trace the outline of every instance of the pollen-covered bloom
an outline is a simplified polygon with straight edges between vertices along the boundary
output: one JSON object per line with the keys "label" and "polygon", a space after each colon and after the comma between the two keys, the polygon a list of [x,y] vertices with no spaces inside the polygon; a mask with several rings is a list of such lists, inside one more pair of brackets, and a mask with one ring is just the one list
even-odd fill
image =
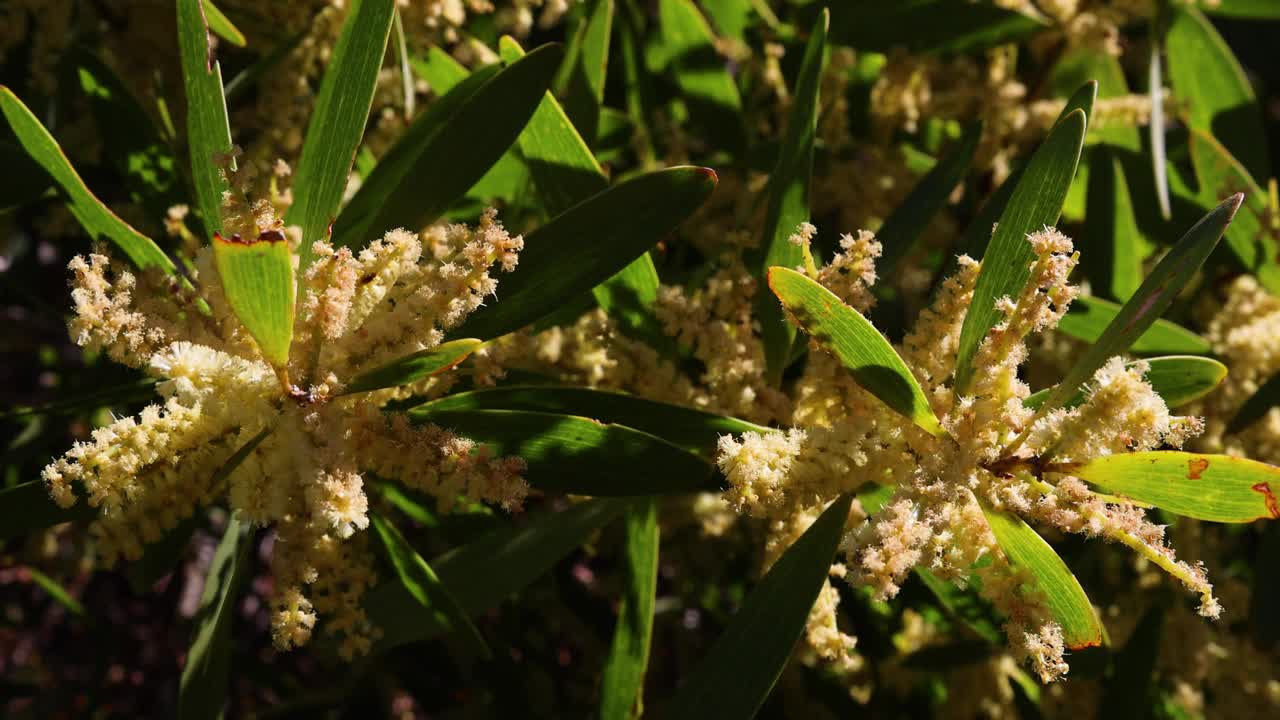
{"label": "pollen-covered bloom", "polygon": [[[462,498],[518,509],[527,491],[520,459],[491,457],[485,449],[436,426],[414,424],[379,407],[395,392],[342,393],[349,380],[409,353],[430,348],[495,291],[490,267],[514,268],[523,240],[507,235],[490,210],[476,229],[454,224],[418,234],[396,229],[358,253],[316,242],[302,280],[288,367],[272,368],[230,310],[209,248],[199,251],[193,289],[151,272],[138,274],[100,253],[71,261],[75,315],[70,324],[72,338],[83,346],[103,349],[116,361],[141,369],[159,380],[160,403],[99,429],[45,469],[44,478],[54,499],[65,508],[82,497],[99,512],[91,530],[104,561],[137,560],[144,548],[204,504],[224,501],[244,518],[274,530],[273,634],[277,647],[290,648],[306,642],[321,614],[347,657],[366,651],[375,633],[359,604],[373,577],[365,530],[369,523],[364,473],[376,473],[436,498],[443,511]],[[242,203],[228,195],[223,229],[283,231],[270,203]]]}
{"label": "pollen-covered bloom", "polygon": [[[971,363],[976,370],[965,387],[957,387],[956,364],[961,331],[980,266],[965,256],[898,349],[946,431],[936,438],[876,399],[818,345],[814,344],[797,393],[796,429],[720,439],[719,463],[732,488],[726,494],[734,508],[784,527],[803,520],[844,493],[887,488],[867,519],[850,523],[841,547],[850,582],[871,588],[879,599],[895,596],[910,570],[919,566],[961,585],[980,576],[982,592],[1004,616],[1011,645],[1046,681],[1064,675],[1066,642],[1035,585],[1002,553],[986,518],[988,512],[1012,512],[1035,525],[1109,539],[1129,546],[1201,595],[1201,614],[1215,618],[1220,610],[1202,568],[1177,561],[1163,540],[1164,528],[1147,520],[1141,508],[1096,494],[1069,472],[1073,464],[1107,454],[1179,446],[1202,429],[1199,419],[1174,416],[1143,378],[1146,367],[1114,358],[1095,373],[1079,406],[1038,415],[1023,403],[1031,392],[1017,373],[1026,356],[1026,336],[1054,328],[1077,292],[1066,280],[1077,261],[1070,239],[1049,227],[1027,237],[1036,255],[1020,293],[996,301],[999,320],[981,342]],[[859,297],[821,270],[816,277],[851,301]]]}

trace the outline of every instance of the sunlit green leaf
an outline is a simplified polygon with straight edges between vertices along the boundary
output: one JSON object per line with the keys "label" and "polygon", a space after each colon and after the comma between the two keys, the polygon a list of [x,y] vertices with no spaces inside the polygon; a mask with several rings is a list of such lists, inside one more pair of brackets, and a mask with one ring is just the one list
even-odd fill
{"label": "sunlit green leaf", "polygon": [[603,100],[614,12],[614,0],[592,0],[587,4],[585,15],[569,43],[565,60],[556,83],[559,93],[564,99],[564,109],[573,124],[588,142],[594,144]]}
{"label": "sunlit green leaf", "polygon": [[223,89],[220,65],[213,60],[202,0],[178,0],[177,7],[178,42],[187,104],[187,137],[195,199],[205,231],[204,238],[211,241],[214,233],[222,230],[220,210],[223,192],[229,187],[220,172],[217,159],[230,153],[232,144]]}
{"label": "sunlit green leaf", "polygon": [[966,388],[973,373],[972,360],[981,341],[997,320],[996,299],[1005,296],[1016,296],[1028,278],[1035,255],[1026,238],[1027,234],[1056,223],[1079,159],[1086,128],[1086,115],[1081,109],[1075,109],[1057,124],[1029,162],[1012,193],[982,258],[982,267],[974,289],[972,302],[964,320],[957,357],[956,384],[959,389]]}
{"label": "sunlit green leaf", "polygon": [[1088,180],[1087,211],[1082,259],[1092,279],[1110,297],[1123,301],[1131,297],[1140,285],[1144,275],[1143,262],[1151,248],[1139,230],[1123,168],[1118,158],[1106,147],[1097,147],[1091,153],[1092,161]]}
{"label": "sunlit green leaf", "polygon": [[300,268],[305,269],[309,263],[312,243],[329,239],[329,231],[337,216],[359,143],[363,137],[387,44],[395,8],[395,0],[360,0],[353,2],[328,62],[307,130],[293,186],[294,200],[286,215],[286,223],[301,227]]}
{"label": "sunlit green leaf", "polygon": [[227,700],[231,658],[231,627],[236,615],[238,589],[247,573],[249,551],[253,545],[250,539],[249,527],[233,516],[228,518],[226,530],[210,565],[195,623],[196,628],[181,675],[178,700],[179,715],[186,720],[197,718],[220,718]]}
{"label": "sunlit green leaf", "polygon": [[[1130,346],[1130,351],[1138,355],[1181,354],[1201,355],[1211,353],[1211,345],[1206,339],[1194,332],[1166,320],[1159,319],[1143,332]],[[1074,299],[1068,312],[1059,323],[1057,330],[1076,339],[1091,343],[1098,341],[1104,331],[1118,315],[1121,309],[1120,305],[1096,297],[1085,296]]]}
{"label": "sunlit green leaf", "polygon": [[710,169],[684,166],[651,172],[620,183],[574,206],[526,236],[517,269],[501,277],[500,301],[482,306],[450,334],[490,339],[520,329],[616,274],[663,237],[701,205],[713,190],[718,177]]}
{"label": "sunlit green leaf", "polygon": [[1240,204],[1243,196],[1237,195],[1225,201],[1189,230],[1155,267],[1102,333],[1101,337],[1080,357],[1037,411],[1037,418],[1059,407],[1110,358],[1127,352],[1136,339],[1155,323],[1200,268],[1222,236]]}
{"label": "sunlit green leaf", "polygon": [[769,285],[773,292],[809,335],[830,352],[848,369],[857,383],[891,408],[935,436],[944,436],[946,432],[939,423],[913,374],[883,335],[857,311],[842,302],[837,296],[815,281],[802,274],[786,268],[774,267],[769,270]]}
{"label": "sunlit green leaf", "polygon": [[464,338],[443,343],[431,349],[418,352],[392,362],[385,366],[361,374],[354,379],[343,389],[342,394],[363,392],[408,384],[455,367],[483,345],[483,341],[473,338]]}
{"label": "sunlit green leaf", "polygon": [[293,331],[295,288],[292,253],[285,235],[278,231],[269,231],[254,239],[225,238],[215,233],[213,245],[214,259],[227,301],[238,318],[256,341],[264,357],[277,368],[287,366]]}
{"label": "sunlit green leaf", "polygon": [[852,497],[847,494],[835,501],[779,559],[748,596],[723,633],[681,686],[661,716],[675,719],[704,720],[712,717],[727,720],[747,719],[753,717],[767,698],[802,632],[810,611],[827,576],[848,515]]}
{"label": "sunlit green leaf", "polygon": [[420,611],[424,611],[431,616],[433,624],[462,634],[481,656],[487,659],[492,657],[488,645],[463,608],[440,580],[432,568],[409,544],[398,530],[388,521],[376,513],[370,513],[370,523],[401,584],[420,605]]}
{"label": "sunlit green leaf", "polygon": [[628,720],[641,716],[643,711],[643,685],[649,657],[658,569],[659,539],[657,503],[652,498],[637,502],[625,515],[625,583],[612,643],[603,669],[601,687],[601,720]]}
{"label": "sunlit green leaf", "polygon": [[1176,451],[1153,451],[1103,456],[1085,463],[1067,463],[1063,470],[1109,492],[1159,507],[1179,515],[1216,522],[1238,523],[1280,518],[1280,506],[1274,492],[1280,492],[1280,468],[1244,458]]}
{"label": "sunlit green leaf", "polygon": [[526,478],[532,486],[543,490],[594,496],[635,496],[673,493],[712,492],[720,489],[709,462],[696,454],[648,433],[621,425],[605,424],[590,418],[546,412],[515,410],[433,410],[429,408],[410,411],[411,417],[454,430],[474,441],[486,444],[495,455],[513,455],[521,457],[527,464]]}
{"label": "sunlit green leaf", "polygon": [[335,244],[356,249],[396,227],[418,228],[436,220],[486,174],[513,144],[539,104],[562,57],[562,47],[553,44],[540,47],[505,68],[485,67],[467,77],[416,119],[387,152],[345,208],[334,225]]}
{"label": "sunlit green leaf", "polygon": [[175,272],[175,265],[151,239],[143,235],[119,218],[88,189],[51,135],[9,88],[0,85],[0,109],[23,148],[60,187],[65,196],[67,207],[89,236],[96,241],[108,241],[114,244],[140,269],[156,267],[170,274]]}
{"label": "sunlit green leaf", "polygon": [[1262,112],[1250,82],[1229,47],[1207,18],[1193,7],[1178,5],[1173,9],[1171,22],[1165,35],[1169,78],[1175,98],[1185,105],[1185,120],[1190,127],[1218,138],[1232,155],[1240,160],[1253,178],[1271,178]]}
{"label": "sunlit green leaf", "polygon": [[428,83],[432,92],[438,97],[442,97],[450,91],[470,75],[467,69],[447,52],[437,46],[431,46],[423,58],[412,58],[410,62],[416,74]]}
{"label": "sunlit green leaf", "polygon": [[[1202,397],[1217,387],[1228,373],[1227,367],[1216,360],[1204,357],[1183,355],[1148,358],[1149,368],[1144,378],[1164,400],[1168,407],[1175,408]],[[1031,408],[1039,408],[1052,392],[1052,388],[1045,388],[1024,399],[1024,405]],[[1083,402],[1085,398],[1084,389],[1079,389],[1073,396],[1064,402],[1063,407],[1072,408]]]}
{"label": "sunlit green leaf", "polygon": [[[777,164],[769,178],[764,233],[759,256],[747,260],[761,277],[773,266],[794,267],[801,262],[802,250],[788,240],[810,216],[809,200],[817,117],[820,109],[819,96],[825,57],[825,47],[829,13],[824,9],[815,23],[806,47]],[[766,376],[774,386],[779,383],[795,337],[795,329],[784,321],[777,305],[766,294],[758,293],[756,305],[766,363]]]}
{"label": "sunlit green leaf", "polygon": [[1098,617],[1078,581],[1055,551],[1030,527],[1017,516],[1001,511],[984,508],[986,519],[1000,546],[1010,563],[1028,571],[1036,588],[1043,593],[1048,608],[1053,618],[1062,628],[1064,642],[1068,648],[1074,650],[1102,645],[1103,631]]}
{"label": "sunlit green leaf", "polygon": [[[493,608],[546,573],[561,559],[580,546],[588,536],[630,507],[632,500],[606,499],[574,504],[562,512],[542,512],[525,524],[500,529],[430,561],[441,582],[445,584],[468,614],[473,615]],[[446,630],[420,611],[420,605],[400,582],[388,582],[377,587],[366,596],[365,605],[371,620],[385,631],[377,646],[381,650],[432,637]]]}
{"label": "sunlit green leaf", "polygon": [[202,0],[205,14],[209,30],[233,45],[240,47],[245,47],[247,41],[242,32],[209,0]]}
{"label": "sunlit green leaf", "polygon": [[748,432],[767,432],[768,428],[734,418],[621,393],[578,387],[532,385],[528,386],[506,386],[451,394],[418,406],[414,411],[424,413],[458,410],[518,410],[550,412],[587,417],[601,422],[622,425],[654,435],[674,444],[696,452],[708,453],[713,450],[720,435]]}

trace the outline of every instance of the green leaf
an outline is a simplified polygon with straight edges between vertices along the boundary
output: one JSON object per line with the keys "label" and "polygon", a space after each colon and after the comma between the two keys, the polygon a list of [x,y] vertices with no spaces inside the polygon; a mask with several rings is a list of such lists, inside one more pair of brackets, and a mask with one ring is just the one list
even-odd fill
{"label": "green leaf", "polygon": [[157,382],[155,378],[143,378],[137,380],[93,391],[69,393],[60,399],[49,402],[43,405],[30,407],[16,405],[5,411],[0,411],[0,420],[10,420],[24,418],[38,415],[72,413],[140,401],[153,396]]}
{"label": "green leaf", "polygon": [[1215,522],[1245,523],[1260,519],[1280,519],[1280,509],[1274,492],[1280,492],[1280,468],[1244,458],[1176,451],[1152,451],[1104,456],[1084,463],[1064,463],[1061,470],[1112,493],[1162,508],[1178,515]]}
{"label": "green leaf", "polygon": [[972,359],[981,341],[998,320],[996,300],[1004,296],[1016,296],[1028,278],[1035,254],[1026,239],[1027,234],[1055,224],[1073,178],[1083,144],[1087,121],[1085,113],[1077,107],[1058,123],[1032,157],[1013,190],[985,252],[970,306],[963,323],[957,356],[956,385],[963,392],[973,375]]}
{"label": "green leaf", "polygon": [[455,431],[490,448],[493,456],[513,455],[521,457],[527,463],[526,480],[540,490],[603,497],[719,491],[720,487],[708,462],[697,455],[651,434],[620,425],[602,423],[589,418],[545,412],[514,410],[428,410],[410,410],[410,416],[416,420],[424,420]]}
{"label": "green leaf", "polygon": [[850,45],[862,50],[885,52],[900,46],[914,53],[954,54],[981,50],[1027,38],[1047,28],[1045,24],[1017,12],[986,3],[973,3],[962,0],[894,0],[888,3],[877,0],[847,0],[840,3],[833,3],[833,40],[841,45]]}
{"label": "green leaf", "polygon": [[540,47],[506,68],[483,68],[462,81],[415,120],[381,160],[340,215],[334,226],[335,245],[356,248],[396,227],[416,229],[435,221],[476,183],[498,161],[518,137],[544,95],[562,55],[561,47],[553,44]]}
{"label": "green leaf", "polygon": [[[1138,355],[1181,354],[1201,355],[1211,353],[1211,344],[1199,334],[1166,320],[1158,319],[1134,341],[1129,350]],[[1074,299],[1070,308],[1057,326],[1057,330],[1076,339],[1091,343],[1098,341],[1105,330],[1120,313],[1121,305],[1095,297],[1085,296]]]}
{"label": "green leaf", "polygon": [[[809,201],[817,118],[820,107],[820,90],[824,61],[829,12],[824,9],[815,23],[805,50],[777,164],[769,179],[763,241],[760,255],[753,253],[748,259],[749,266],[761,277],[773,266],[793,268],[800,264],[804,250],[788,241],[799,225],[809,220]],[[766,363],[766,376],[773,385],[779,384],[795,337],[795,330],[782,318],[779,307],[761,292],[757,297],[756,310],[760,325]]]}
{"label": "green leaf", "polygon": [[205,229],[204,238],[212,241],[213,234],[222,230],[220,210],[223,192],[229,188],[215,161],[215,157],[228,155],[232,148],[231,138],[219,64],[213,60],[203,4],[200,0],[178,0],[177,9],[178,42],[187,104],[187,135],[195,200]]}
{"label": "green leaf", "polygon": [[312,243],[326,239],[338,212],[360,141],[363,137],[387,44],[395,8],[395,0],[354,0],[328,62],[307,130],[293,187],[294,200],[284,221],[301,228],[300,271],[310,264]]}
{"label": "green leaf", "polygon": [[584,18],[571,39],[556,85],[565,102],[565,111],[590,144],[595,142],[604,94],[614,10],[614,0],[594,0],[587,5]]}
{"label": "green leaf", "polygon": [[900,261],[911,249],[937,213],[944,207],[953,191],[963,180],[969,168],[982,133],[982,124],[979,120],[970,126],[948,154],[944,157],[919,181],[906,198],[887,218],[876,235],[883,248],[883,254],[876,264],[877,272],[884,277],[890,276]]}
{"label": "green leaf", "polygon": [[63,509],[54,502],[50,496],[47,484],[42,479],[18,484],[0,491],[0,541],[24,536],[34,532],[66,522],[89,520],[97,516],[97,508],[91,507],[84,501],[79,501],[70,508]]}
{"label": "green leaf", "polygon": [[179,716],[186,720],[197,718],[220,718],[228,695],[231,655],[231,628],[235,617],[237,593],[247,571],[249,551],[253,547],[247,525],[243,525],[235,516],[230,516],[225,533],[216,551],[206,579],[198,613],[195,619],[196,628],[180,680],[178,704]]}
{"label": "green leaf", "polygon": [[1101,646],[1103,639],[1103,629],[1095,612],[1079,582],[1055,551],[1030,527],[1015,515],[984,507],[984,513],[988,523],[1009,562],[1028,571],[1036,588],[1043,593],[1048,608],[1055,621],[1061,626],[1065,645],[1072,650]]}
{"label": "green leaf", "polygon": [[1276,373],[1266,380],[1253,395],[1249,397],[1236,413],[1227,426],[1227,433],[1238,433],[1266,415],[1269,410],[1280,403],[1280,373]]}
{"label": "green leaf", "polygon": [[1080,357],[1037,411],[1037,418],[1059,407],[1110,358],[1127,352],[1136,339],[1146,331],[1165,311],[1202,265],[1217,244],[1240,204],[1243,196],[1237,195],[1225,201],[1190,229],[1161,260],[1102,333],[1101,337]]}
{"label": "green leaf", "polygon": [[1151,710],[1154,704],[1157,679],[1157,668],[1163,637],[1164,604],[1157,599],[1142,615],[1125,646],[1115,655],[1114,674],[1105,682],[1100,708],[1107,708],[1102,716],[1106,720],[1113,718],[1137,718],[1158,717]]}
{"label": "green leaf", "polygon": [[430,565],[420,556],[391,523],[376,513],[370,513],[371,525],[400,582],[409,593],[431,617],[431,622],[448,632],[459,631],[485,660],[491,659],[492,653],[480,632],[471,621],[465,610],[440,580]]}
{"label": "green leaf", "polygon": [[715,50],[715,37],[709,25],[692,0],[658,0],[660,40],[674,70],[674,79],[694,121],[705,131],[703,137],[729,150],[741,149],[747,142],[742,111],[742,101],[726,60]]}
{"label": "green leaf", "polygon": [[1280,6],[1272,0],[1220,0],[1215,4],[1205,3],[1200,6],[1208,14],[1219,16],[1246,19],[1280,19]]}
{"label": "green leaf", "polygon": [[1004,643],[1004,636],[991,605],[980,596],[972,586],[961,589],[953,583],[939,578],[923,567],[915,567],[914,572],[922,582],[935,596],[944,609],[989,644],[998,646]]}
{"label": "green leaf", "polygon": [[[1169,408],[1179,407],[1206,395],[1218,386],[1227,375],[1228,368],[1216,360],[1204,357],[1183,355],[1148,358],[1149,368],[1144,378],[1163,399]],[[1045,388],[1024,399],[1023,405],[1030,408],[1039,408],[1049,396],[1053,389]],[[1072,408],[1082,403],[1086,397],[1083,389],[1078,389],[1074,395],[1063,403],[1063,407]]]}
{"label": "green leaf", "polygon": [[209,30],[233,45],[240,47],[245,47],[247,41],[242,32],[209,0],[202,0]]}
{"label": "green leaf", "polygon": [[480,308],[450,334],[456,337],[469,336],[488,340],[518,330],[616,274],[698,208],[713,191],[718,177],[708,168],[682,166],[646,173],[613,186],[562,213],[527,236],[517,269],[500,279],[501,301]]}
{"label": "green leaf", "polygon": [[934,436],[940,437],[946,434],[932,410],[923,392],[912,373],[884,336],[864,317],[820,284],[804,275],[786,268],[774,267],[769,270],[769,286],[785,307],[811,337],[834,355],[851,373],[856,382],[891,408]]}
{"label": "green leaf", "polygon": [[33,581],[43,589],[50,598],[66,609],[75,616],[84,617],[85,613],[84,607],[59,583],[45,573],[34,567],[26,566],[25,569]]}
{"label": "green leaf", "polygon": [[421,78],[426,81],[437,97],[442,97],[467,78],[470,74],[465,67],[445,51],[437,46],[431,46],[428,51],[425,58],[412,58],[410,62],[416,74]]}
{"label": "green leaf", "polygon": [[651,499],[639,501],[625,515],[625,583],[612,643],[603,670],[601,694],[601,720],[629,720],[643,715],[643,687],[649,656],[657,582],[660,534],[658,524],[657,503]]}
{"label": "green leaf", "polygon": [[93,240],[113,242],[139,269],[156,267],[169,274],[176,273],[174,264],[151,239],[143,235],[119,218],[88,189],[51,135],[9,88],[0,85],[0,109],[24,150],[58,185],[65,196],[68,209]]}
{"label": "green leaf", "polygon": [[[587,145],[552,94],[547,91],[518,139],[519,150],[528,164],[536,189],[546,211],[553,217],[608,187],[608,179]],[[646,252],[592,290],[595,299],[602,308],[620,322],[623,331],[657,348],[670,344],[651,308],[658,294],[659,279],[651,257]],[[500,40],[500,51],[505,61],[517,60],[524,55],[518,44],[508,36]]]}
{"label": "green leaf", "polygon": [[1241,160],[1253,178],[1271,178],[1267,147],[1267,138],[1260,106],[1246,75],[1227,44],[1204,15],[1194,8],[1184,6],[1175,9],[1165,37],[1168,62],[1168,73],[1175,99],[1186,105],[1185,120],[1189,127],[1221,139],[1230,154]]}
{"label": "green leaf", "polygon": [[412,354],[382,367],[362,373],[343,389],[342,394],[352,394],[408,384],[450,369],[462,362],[484,344],[476,338],[464,338],[443,343],[433,348]]}
{"label": "green leaf", "polygon": [[1193,166],[1200,187],[1196,198],[1204,207],[1210,207],[1221,198],[1236,193],[1244,193],[1245,198],[1239,212],[1226,234],[1227,245],[1246,271],[1255,275],[1262,286],[1272,293],[1280,293],[1280,234],[1274,226],[1273,214],[1269,210],[1267,193],[1257,184],[1247,171],[1216,138],[1198,130],[1190,129],[1189,146]]}
{"label": "green leaf", "polygon": [[293,258],[286,236],[280,231],[267,231],[254,240],[229,239],[215,233],[213,245],[214,259],[228,303],[238,318],[256,341],[264,357],[277,369],[288,365],[289,349],[292,340],[296,284],[293,271]]}
{"label": "green leaf", "polygon": [[1090,277],[1113,298],[1124,301],[1130,298],[1140,285],[1144,275],[1143,261],[1152,249],[1139,229],[1123,168],[1118,158],[1107,147],[1097,147],[1093,151],[1089,178],[1084,236],[1088,245],[1082,255]]}
{"label": "green leaf", "polygon": [[847,494],[832,503],[804,534],[778,560],[748,596],[725,630],[666,707],[662,718],[704,720],[711,717],[727,720],[752,718],[767,698],[802,632],[811,609],[827,576],[847,519],[852,497]]}
{"label": "green leaf", "polygon": [[[541,512],[525,525],[502,528],[431,561],[441,582],[448,587],[467,613],[474,615],[493,608],[546,573],[559,561],[582,544],[588,536],[631,506],[631,500],[609,499],[578,503],[561,512]],[[429,638],[448,630],[421,613],[419,604],[400,582],[389,582],[379,586],[366,595],[365,606],[371,620],[385,631],[377,646],[381,650]]]}
{"label": "green leaf", "polygon": [[601,422],[622,425],[651,434],[691,451],[705,453],[713,451],[719,435],[749,432],[769,432],[768,428],[744,421],[682,406],[659,402],[628,394],[577,387],[532,385],[528,386],[506,386],[451,394],[418,406],[413,411],[426,414],[445,411],[472,410],[517,410],[550,412],[587,417]]}

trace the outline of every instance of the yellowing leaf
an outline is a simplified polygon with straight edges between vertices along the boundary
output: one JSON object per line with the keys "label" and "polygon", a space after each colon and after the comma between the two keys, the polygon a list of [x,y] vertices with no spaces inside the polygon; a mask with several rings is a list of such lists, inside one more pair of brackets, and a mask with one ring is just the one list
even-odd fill
{"label": "yellowing leaf", "polygon": [[1280,492],[1280,468],[1244,458],[1176,451],[1153,451],[1105,456],[1082,464],[1070,464],[1062,470],[1110,492],[1162,508],[1179,515],[1216,522],[1238,523],[1280,518],[1280,510],[1275,493]]}

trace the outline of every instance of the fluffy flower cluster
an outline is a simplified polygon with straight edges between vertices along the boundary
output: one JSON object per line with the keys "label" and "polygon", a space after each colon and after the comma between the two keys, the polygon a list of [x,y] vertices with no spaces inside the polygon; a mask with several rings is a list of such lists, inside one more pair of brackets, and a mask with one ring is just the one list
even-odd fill
{"label": "fluffy flower cluster", "polygon": [[[1220,610],[1202,569],[1177,561],[1163,540],[1163,528],[1146,520],[1140,508],[1093,493],[1069,472],[1070,464],[1113,453],[1153,449],[1164,444],[1177,446],[1202,428],[1197,419],[1173,416],[1143,378],[1145,366],[1112,359],[1094,375],[1082,404],[1039,417],[1023,403],[1030,392],[1017,373],[1026,356],[1026,336],[1054,327],[1077,292],[1066,280],[1077,261],[1069,238],[1049,228],[1028,236],[1036,257],[1020,294],[996,302],[1002,320],[987,333],[974,358],[975,375],[967,387],[956,388],[955,365],[961,329],[980,266],[961,256],[957,273],[945,283],[932,306],[924,310],[899,349],[948,434],[935,438],[879,402],[816,345],[797,391],[796,427],[785,431],[720,438],[719,465],[731,484],[726,498],[740,512],[765,518],[776,528],[795,527],[841,494],[887,485],[893,492],[877,513],[851,526],[841,546],[851,583],[870,587],[878,598],[894,597],[908,572],[919,566],[961,585],[980,576],[983,592],[1005,616],[1011,645],[1046,681],[1066,673],[1064,638],[1035,589],[1003,555],[985,518],[988,511],[1012,512],[1038,525],[1120,541],[1175,576],[1202,597],[1201,614],[1215,618]],[[846,258],[819,272],[817,278],[852,301],[869,296],[848,287],[848,272],[834,282],[829,269],[850,265]]]}
{"label": "fluffy flower cluster", "polygon": [[[286,388],[229,309],[209,249],[198,253],[194,290],[149,272],[138,276],[100,253],[73,260],[73,340],[156,377],[163,403],[99,429],[45,469],[44,477],[55,500],[64,507],[76,503],[78,493],[100,511],[91,529],[106,563],[139,558],[146,543],[154,542],[201,506],[226,498],[231,508],[256,524],[275,528],[273,635],[278,647],[289,648],[307,642],[319,614],[327,616],[347,657],[367,650],[374,633],[359,603],[374,578],[364,532],[368,525],[364,473],[396,478],[409,487],[435,497],[444,511],[461,497],[517,509],[528,491],[519,458],[495,458],[470,441],[433,425],[413,426],[403,415],[386,415],[380,407],[395,391],[342,395],[343,385],[361,373],[418,350],[430,348],[495,290],[489,267],[514,268],[523,240],[507,235],[490,210],[475,229],[459,225],[431,228],[422,235],[396,229],[358,253],[317,242],[303,280],[287,372],[296,384]],[[229,192],[223,226],[242,230],[280,227],[270,203],[241,203]]]}

